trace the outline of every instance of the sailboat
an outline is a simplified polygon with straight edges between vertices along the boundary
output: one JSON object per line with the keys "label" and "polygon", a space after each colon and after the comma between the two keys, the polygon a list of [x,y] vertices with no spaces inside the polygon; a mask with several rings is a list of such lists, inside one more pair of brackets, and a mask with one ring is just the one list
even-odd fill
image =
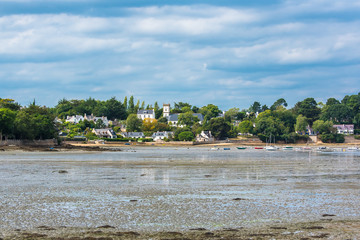
{"label": "sailboat", "polygon": [[[270,133],[269,143],[270,145],[268,145],[264,148],[268,151],[275,151],[279,149],[274,145],[272,145],[271,146],[271,142],[272,138]],[[275,145],[275,136],[274,138],[274,143]]]}

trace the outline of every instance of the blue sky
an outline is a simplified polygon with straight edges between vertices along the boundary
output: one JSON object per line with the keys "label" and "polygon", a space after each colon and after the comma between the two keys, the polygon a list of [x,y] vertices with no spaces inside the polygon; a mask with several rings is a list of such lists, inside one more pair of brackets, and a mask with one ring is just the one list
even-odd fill
{"label": "blue sky", "polygon": [[160,103],[187,102],[200,107],[210,103],[220,106],[224,110],[232,107],[247,108],[255,101],[269,105],[280,98],[285,98],[290,106],[308,97],[313,97],[318,101],[324,101],[331,96],[341,100],[345,95],[357,94],[360,90],[360,0],[333,0],[223,1],[161,1],[129,0],[125,1],[83,0],[0,0],[0,98],[12,98],[25,106],[35,98],[39,105],[55,106],[60,99],[85,99],[89,97],[104,100],[114,96],[121,100],[126,96],[134,95],[136,99],[150,103]]}

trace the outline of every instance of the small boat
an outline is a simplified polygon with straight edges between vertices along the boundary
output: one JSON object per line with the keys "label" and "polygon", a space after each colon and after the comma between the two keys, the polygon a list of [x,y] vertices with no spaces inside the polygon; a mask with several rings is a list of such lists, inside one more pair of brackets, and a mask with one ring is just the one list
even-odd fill
{"label": "small boat", "polygon": [[213,147],[209,149],[212,151],[215,151],[220,149],[217,147]]}
{"label": "small boat", "polygon": [[287,146],[283,147],[283,150],[291,150],[295,149],[291,146]]}
{"label": "small boat", "polygon": [[254,147],[254,149],[263,149],[263,147]]}
{"label": "small boat", "polygon": [[237,147],[237,149],[242,150],[246,149],[248,147]]}
{"label": "small boat", "polygon": [[350,151],[359,151],[359,148],[357,147],[348,147],[347,150]]}
{"label": "small boat", "polygon": [[129,143],[125,143],[125,145],[132,145]]}
{"label": "small boat", "polygon": [[276,151],[278,148],[274,146],[270,145],[272,146],[268,146],[264,148],[268,151]]}
{"label": "small boat", "polygon": [[224,148],[224,150],[230,150],[230,148],[226,148],[228,147]]}
{"label": "small boat", "polygon": [[311,147],[303,147],[302,150],[309,151],[313,150],[312,149]]}
{"label": "small boat", "polygon": [[317,151],[318,150],[320,152],[331,152],[334,150],[331,148],[327,148],[329,147],[321,146],[323,147],[318,147]]}

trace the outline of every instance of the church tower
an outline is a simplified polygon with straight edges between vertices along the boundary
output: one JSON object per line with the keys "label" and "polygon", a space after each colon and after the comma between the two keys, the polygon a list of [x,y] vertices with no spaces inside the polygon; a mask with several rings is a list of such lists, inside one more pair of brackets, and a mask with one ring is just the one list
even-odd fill
{"label": "church tower", "polygon": [[163,104],[163,117],[168,117],[170,114],[170,104]]}

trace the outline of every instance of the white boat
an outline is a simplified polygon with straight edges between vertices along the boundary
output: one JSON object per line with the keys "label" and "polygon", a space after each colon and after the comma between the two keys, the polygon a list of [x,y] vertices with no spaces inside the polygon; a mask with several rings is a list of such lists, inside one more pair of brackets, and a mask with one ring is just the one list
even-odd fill
{"label": "white boat", "polygon": [[320,152],[331,152],[334,150],[331,148],[327,148],[329,147],[321,146],[323,147],[318,147],[317,151],[318,150]]}
{"label": "white boat", "polygon": [[217,147],[213,147],[209,149],[212,151],[216,151],[220,149]]}
{"label": "white boat", "polygon": [[271,146],[267,146],[264,148],[268,151],[275,151],[279,149],[275,146],[269,145]]}
{"label": "white boat", "polygon": [[[278,147],[277,147],[273,145],[268,145],[264,148],[268,151],[274,151],[278,150]],[[272,140],[271,142],[272,138],[271,134],[270,133],[269,142],[266,142],[270,144],[271,144]],[[275,136],[274,138],[274,145],[275,143]]]}
{"label": "white boat", "polygon": [[357,147],[349,147],[348,146],[347,151],[359,151],[359,148]]}

